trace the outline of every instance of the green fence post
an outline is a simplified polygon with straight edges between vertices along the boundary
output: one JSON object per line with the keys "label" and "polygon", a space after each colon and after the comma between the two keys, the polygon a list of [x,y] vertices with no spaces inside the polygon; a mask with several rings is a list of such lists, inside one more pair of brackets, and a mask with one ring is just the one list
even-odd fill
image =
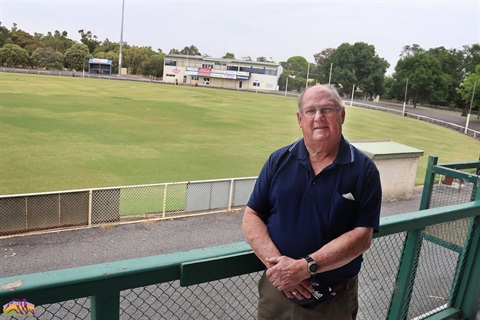
{"label": "green fence post", "polygon": [[435,174],[433,170],[433,166],[437,165],[438,161],[438,157],[436,156],[429,156],[427,166],[426,172],[420,205],[419,211],[420,210],[424,210],[429,208],[430,206],[430,200],[433,189]]}
{"label": "green fence post", "polygon": [[453,306],[462,310],[462,319],[474,319],[479,306],[480,292],[480,255],[476,253],[480,251],[480,215],[475,218],[473,233],[471,237],[471,241],[468,252],[461,281],[460,281],[458,293],[453,303]]}
{"label": "green fence post", "polygon": [[421,229],[415,229],[407,232],[396,278],[394,290],[391,297],[389,309],[387,315],[387,319],[396,320],[400,320],[405,319],[408,311],[410,301],[418,263],[422,240],[421,235]]}
{"label": "green fence post", "polygon": [[91,301],[91,320],[112,320],[119,319],[120,315],[120,296],[119,292],[109,292],[107,291],[90,297]]}

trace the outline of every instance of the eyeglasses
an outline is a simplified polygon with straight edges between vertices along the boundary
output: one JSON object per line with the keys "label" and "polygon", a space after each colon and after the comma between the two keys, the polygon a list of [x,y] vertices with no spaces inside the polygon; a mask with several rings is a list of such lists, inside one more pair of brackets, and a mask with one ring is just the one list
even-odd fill
{"label": "eyeglasses", "polygon": [[331,107],[322,107],[324,108],[320,108],[316,109],[314,108],[303,110],[302,112],[303,116],[307,117],[308,118],[313,118],[315,117],[317,112],[320,112],[320,114],[326,117],[332,116],[334,115],[336,111],[340,110],[339,108]]}

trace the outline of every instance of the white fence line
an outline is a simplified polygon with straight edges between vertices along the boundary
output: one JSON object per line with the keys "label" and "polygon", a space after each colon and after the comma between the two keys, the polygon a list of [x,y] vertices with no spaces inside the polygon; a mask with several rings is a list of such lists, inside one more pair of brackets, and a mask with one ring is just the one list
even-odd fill
{"label": "white fence line", "polygon": [[[409,111],[403,115],[409,117],[428,122],[438,124],[447,128],[451,128],[464,134],[466,127],[464,126],[458,125],[454,123],[448,122],[441,120],[421,115],[413,113]],[[370,104],[353,101],[354,106],[362,107],[376,110],[380,110],[390,112],[398,113],[402,114],[404,111],[391,108],[378,106]],[[480,138],[480,131],[473,130],[468,128],[466,134],[475,138]]]}
{"label": "white fence line", "polygon": [[49,192],[7,195],[0,196],[0,237],[9,235],[41,230],[46,230],[76,227],[84,227],[88,228],[105,224],[114,224],[149,219],[161,220],[219,212],[227,212],[246,205],[257,177],[192,181],[100,188],[95,188]]}

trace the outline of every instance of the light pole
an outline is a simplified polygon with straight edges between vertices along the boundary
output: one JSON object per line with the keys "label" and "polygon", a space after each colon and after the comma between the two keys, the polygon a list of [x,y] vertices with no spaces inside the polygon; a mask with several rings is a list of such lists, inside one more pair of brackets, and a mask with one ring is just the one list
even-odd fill
{"label": "light pole", "polygon": [[353,106],[353,101],[355,89],[355,83],[352,88],[352,94],[351,99],[350,106]]}
{"label": "light pole", "polygon": [[288,84],[289,75],[287,75],[286,80],[285,94],[285,98],[287,96]]}
{"label": "light pole", "polygon": [[406,79],[405,94],[403,108],[403,114],[405,117],[406,113],[405,114],[406,105],[407,94],[408,86],[408,78]]}
{"label": "light pole", "polygon": [[329,76],[329,80],[328,84],[330,85],[331,83],[331,79],[332,73],[333,63],[331,63],[330,72]]}
{"label": "light pole", "polygon": [[476,86],[477,81],[475,81],[473,90],[472,95],[469,111],[467,116],[467,120],[465,128],[465,132],[463,133],[467,134],[468,130],[469,122],[471,114],[471,111],[473,104],[474,97]]}
{"label": "light pole", "polygon": [[124,8],[125,0],[122,0],[122,9],[121,28],[120,43],[119,58],[118,71],[118,75],[121,76],[122,64],[122,58],[123,40],[123,33],[124,15]]}
{"label": "light pole", "polygon": [[287,96],[288,84],[288,79],[291,78],[295,78],[295,76],[287,75],[286,82],[285,93],[285,97]]}
{"label": "light pole", "polygon": [[308,65],[307,70],[306,85],[306,89],[308,89],[308,85],[309,71],[310,63],[306,62],[308,63],[307,67]]}

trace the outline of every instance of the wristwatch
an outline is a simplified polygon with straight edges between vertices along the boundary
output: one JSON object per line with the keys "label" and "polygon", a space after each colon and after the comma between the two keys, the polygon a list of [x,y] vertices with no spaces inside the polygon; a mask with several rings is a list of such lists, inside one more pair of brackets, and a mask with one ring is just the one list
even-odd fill
{"label": "wristwatch", "polygon": [[317,264],[310,256],[307,256],[304,258],[307,262],[307,266],[308,270],[312,276],[318,273],[318,270],[319,268]]}

